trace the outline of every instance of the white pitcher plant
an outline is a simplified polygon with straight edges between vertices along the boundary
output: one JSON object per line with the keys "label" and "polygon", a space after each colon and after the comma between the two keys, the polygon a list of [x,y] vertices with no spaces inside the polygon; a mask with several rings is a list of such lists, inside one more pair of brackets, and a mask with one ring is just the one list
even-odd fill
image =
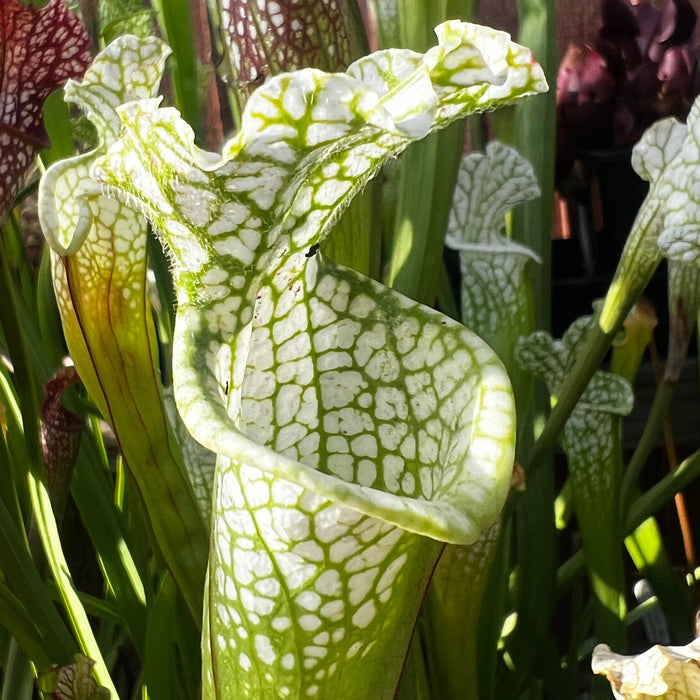
{"label": "white pitcher plant", "polygon": [[[85,110],[102,139],[95,151],[61,162],[47,171],[40,189],[42,224],[53,251],[56,292],[71,353],[90,393],[113,422],[125,459],[144,495],[159,546],[195,620],[203,609],[204,698],[327,697],[381,698],[394,695],[421,600],[444,543],[473,544],[498,518],[510,486],[515,440],[514,402],[509,380],[500,360],[484,341],[458,323],[328,259],[319,248],[350,201],[382,167],[414,141],[470,113],[491,109],[546,89],[544,77],[528,51],[500,32],[453,20],[437,27],[438,45],[424,53],[385,49],[353,63],[344,74],[309,69],[278,75],[253,93],[245,107],[240,130],[217,155],[196,148],[192,131],[176,112],[154,97],[167,51],[159,40],[123,36],[101,53],[81,83],[69,83],[65,95]],[[145,384],[138,371],[153,360],[153,330],[146,304],[145,227],[141,213],[152,223],[171,261],[178,302],[172,363],[175,401],[183,423],[196,441],[217,456],[213,480],[208,477],[206,454],[179,447],[152,370]],[[145,457],[134,444],[134,415],[157,427],[166,455],[149,452],[155,436],[144,435]],[[112,391],[104,391],[103,379],[122,367]],[[104,310],[86,322],[85,308]],[[203,608],[196,593],[203,584]]]}

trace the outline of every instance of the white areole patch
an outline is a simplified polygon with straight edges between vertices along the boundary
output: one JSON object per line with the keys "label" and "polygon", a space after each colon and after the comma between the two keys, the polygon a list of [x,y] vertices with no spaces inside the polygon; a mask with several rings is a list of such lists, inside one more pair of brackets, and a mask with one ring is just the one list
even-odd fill
{"label": "white areole patch", "polygon": [[216,198],[215,194],[205,187],[198,187],[182,182],[176,182],[172,184],[175,195],[175,202],[177,207],[188,212],[189,221],[195,226],[201,228],[207,225],[210,221],[213,208],[216,202]]}
{"label": "white areole patch", "polygon": [[367,628],[372,621],[377,613],[376,604],[374,600],[369,600],[359,608],[352,618],[352,621],[355,626],[361,629]]}
{"label": "white areole patch", "polygon": [[320,596],[316,593],[312,591],[304,591],[295,598],[295,602],[302,608],[308,611],[312,611],[313,612],[318,610],[322,601]]}
{"label": "white areole patch", "polygon": [[348,192],[352,185],[351,180],[340,180],[332,179],[323,182],[317,190],[314,197],[316,204],[326,207],[331,207],[342,197]]}
{"label": "white areole patch", "polygon": [[246,653],[240,651],[239,656],[239,664],[243,670],[248,671],[251,667],[251,663],[250,659]]}
{"label": "white areole patch", "polygon": [[338,596],[342,589],[342,582],[339,573],[336,569],[327,569],[323,571],[314,584],[316,591],[322,595],[327,596]]}
{"label": "white areole patch", "polygon": [[318,616],[309,614],[302,614],[298,619],[299,626],[306,632],[314,632],[320,628],[322,624],[321,620]]}
{"label": "white areole patch", "polygon": [[258,658],[266,664],[271,665],[276,660],[277,656],[273,648],[270,640],[268,636],[260,634],[256,634],[254,637],[254,642],[255,648]]}

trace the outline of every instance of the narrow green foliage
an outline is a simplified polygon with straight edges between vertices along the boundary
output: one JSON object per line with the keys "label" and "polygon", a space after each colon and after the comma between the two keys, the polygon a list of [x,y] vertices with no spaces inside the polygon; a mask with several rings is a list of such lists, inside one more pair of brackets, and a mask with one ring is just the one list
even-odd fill
{"label": "narrow green foliage", "polygon": [[113,487],[105,468],[101,468],[96,448],[92,440],[85,438],[78,456],[72,487],[73,498],[99,557],[99,562],[106,584],[114,594],[116,604],[136,650],[142,657],[144,648],[147,602],[144,582],[145,572],[136,563],[128,543],[130,539],[122,515],[113,502]]}
{"label": "narrow green foliage", "polygon": [[195,687],[186,687],[183,682],[182,669],[190,664],[184,663],[178,649],[178,609],[177,590],[170,576],[166,574],[161,583],[149,611],[148,625],[146,641],[146,653],[148,660],[144,681],[150,698],[169,698],[173,700],[187,700],[195,696],[200,677],[195,676],[196,683]]}
{"label": "narrow green foliage", "polygon": [[[542,193],[540,197],[515,211],[513,225],[513,237],[534,251],[542,263],[533,271],[533,292],[536,328],[548,328],[551,309],[550,291],[551,281],[551,226],[554,191],[554,157],[557,141],[551,136],[556,132],[555,91],[551,89],[549,93],[529,102],[518,105],[515,110],[513,144],[520,154],[531,163]],[[558,63],[557,13],[555,0],[518,0],[519,31],[518,40],[531,49],[536,60],[540,62],[547,76],[555,76]]]}
{"label": "narrow green foliage", "polygon": [[[431,306],[435,304],[442,275],[442,254],[448,214],[464,144],[465,124],[458,123],[445,130],[411,146],[399,161],[398,166],[391,174],[396,189],[395,202],[387,207],[390,218],[384,237],[386,243],[384,253],[385,263],[381,274],[384,283],[411,298]],[[382,17],[381,28],[394,26],[394,31],[386,36],[379,34],[383,46],[398,46],[424,51],[432,41],[430,28],[443,21],[456,17],[466,20],[471,18],[472,10],[471,3],[455,2],[414,3],[398,0],[393,2],[376,3],[375,9]]]}
{"label": "narrow green foliage", "polygon": [[[197,134],[203,134],[205,130],[204,118],[206,113],[203,107],[206,97],[205,91],[199,88],[204,69],[199,65],[197,55],[194,49],[195,41],[193,22],[194,18],[192,3],[187,0],[156,0],[155,5],[160,26],[166,41],[173,51],[173,66],[171,72],[176,102],[185,120],[190,124]],[[129,33],[122,30],[122,34]]]}

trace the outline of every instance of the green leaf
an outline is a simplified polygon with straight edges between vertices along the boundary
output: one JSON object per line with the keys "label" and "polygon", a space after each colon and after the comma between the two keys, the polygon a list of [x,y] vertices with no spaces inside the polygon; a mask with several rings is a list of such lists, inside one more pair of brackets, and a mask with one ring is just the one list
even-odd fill
{"label": "green leaf", "polygon": [[[533,322],[528,266],[536,256],[528,249],[503,235],[504,216],[513,207],[540,194],[531,165],[512,148],[495,141],[488,144],[485,153],[472,153],[463,160],[460,167],[448,224],[446,244],[460,252],[462,320],[491,346],[505,364],[513,383],[516,402],[522,399],[532,380],[515,362],[514,354],[517,337],[531,330]],[[431,658],[436,698],[477,697],[479,662],[484,660],[477,652],[477,634],[491,560],[495,553],[501,528],[500,522],[484,533],[474,546],[446,546],[434,575],[426,601],[424,627]]]}
{"label": "green leaf", "polygon": [[[533,270],[532,293],[534,301],[535,327],[548,329],[550,323],[551,301],[551,254],[552,238],[551,234],[554,191],[556,138],[551,137],[556,131],[556,91],[550,91],[548,95],[516,106],[513,112],[513,144],[521,155],[531,163],[542,190],[542,196],[515,210],[513,216],[513,237],[532,249],[543,263]],[[518,41],[530,48],[548,76],[556,75],[559,59],[556,0],[517,0],[518,20]],[[530,633],[524,643],[531,645]],[[543,407],[538,405],[536,411],[542,412]]]}
{"label": "green leaf", "polygon": [[479,674],[484,670],[479,668],[479,662],[483,660],[483,650],[479,649],[478,626],[482,614],[491,565],[497,550],[502,527],[498,520],[472,545],[446,547],[436,568],[424,606],[421,629],[426,641],[434,698],[479,698]]}
{"label": "green leaf", "polygon": [[113,485],[109,477],[109,464],[100,464],[100,458],[93,435],[89,435],[82,442],[71,487],[71,494],[98,556],[103,578],[113,595],[124,625],[128,631],[131,642],[139,655],[143,658],[147,605],[143,571],[145,567],[137,567],[125,521],[125,515],[114,503]]}
{"label": "green leaf", "polygon": [[106,196],[88,173],[88,166],[103,149],[118,137],[121,124],[115,110],[122,101],[152,97],[159,83],[168,49],[159,39],[124,36],[104,50],[89,69],[81,83],[70,82],[66,87],[66,98],[82,107],[97,129],[101,142],[96,150],[55,164],[47,170],[40,184],[39,200],[41,225],[51,247],[54,286],[69,349],[82,380],[101,412],[111,422],[127,465],[135,479],[149,515],[157,544],[196,621],[200,618],[208,542],[207,531],[161,396],[160,376],[155,365],[157,353],[154,326],[147,299],[146,273],[147,227],[142,218],[130,208]]}
{"label": "green leaf", "polygon": [[156,10],[163,38],[172,47],[173,55],[171,74],[175,101],[184,117],[193,128],[197,134],[203,134],[206,128],[205,117],[206,91],[200,87],[203,82],[206,86],[205,70],[199,63],[195,48],[202,39],[196,36],[197,29],[194,25],[196,13],[192,3],[187,0],[155,0],[153,5]]}
{"label": "green leaf", "polygon": [[204,636],[204,694],[208,697],[288,695],[302,690],[312,696],[389,697],[393,695],[417,609],[441,545],[433,540],[471,543],[496,519],[508,491],[513,462],[514,422],[512,395],[504,368],[486,344],[455,322],[323,257],[316,249],[350,201],[386,161],[414,141],[462,116],[544,89],[544,78],[527,51],[508,42],[505,35],[455,21],[437,27],[440,44],[423,55],[408,51],[381,51],[352,65],[346,74],[326,74],[310,69],[273,78],[247,101],[240,131],[218,156],[195,148],[192,132],[174,111],[148,99],[122,106],[123,136],[91,168],[96,180],[142,206],[169,249],[178,296],[173,369],[175,399],[189,431],[218,456]]}
{"label": "green leaf", "polygon": [[158,698],[168,698],[172,700],[187,700],[187,698],[196,696],[196,689],[190,689],[191,694],[183,687],[182,674],[182,661],[178,651],[177,625],[178,617],[177,613],[178,607],[177,590],[170,576],[166,573],[160,584],[152,605],[150,606],[146,641],[146,663],[144,669],[144,678],[149,697]]}

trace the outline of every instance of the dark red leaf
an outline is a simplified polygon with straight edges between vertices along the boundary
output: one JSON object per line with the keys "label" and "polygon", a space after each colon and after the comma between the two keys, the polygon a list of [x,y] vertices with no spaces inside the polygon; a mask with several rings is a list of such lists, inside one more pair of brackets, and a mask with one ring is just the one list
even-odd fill
{"label": "dark red leaf", "polygon": [[646,55],[652,42],[659,30],[661,21],[662,13],[651,5],[647,3],[640,3],[632,7],[636,16],[640,31],[638,38],[638,43],[641,55]]}
{"label": "dark red leaf", "polygon": [[665,5],[662,15],[661,24],[657,38],[658,43],[666,47],[668,47],[684,43],[690,39],[694,30],[697,18],[696,13],[690,0],[673,0]]}
{"label": "dark red leaf", "polygon": [[310,67],[332,72],[344,69],[359,56],[356,32],[360,28],[355,26],[347,0],[272,0],[262,3],[257,0],[222,0],[222,24],[228,44],[229,60],[232,76],[245,101],[251,92],[268,77],[281,72]]}
{"label": "dark red leaf", "polygon": [[32,163],[37,151],[48,143],[42,121],[43,104],[50,93],[71,78],[80,78],[90,63],[90,39],[79,19],[67,9],[62,0],[53,0],[42,9],[20,3],[16,0],[0,0],[0,219],[4,216],[20,186],[24,175]]}
{"label": "dark red leaf", "polygon": [[37,686],[44,694],[48,694],[56,700],[109,700],[110,694],[108,690],[97,685],[92,675],[92,670],[95,662],[81,654],[76,654],[71,664],[59,668],[55,665],[39,674],[37,681]]}
{"label": "dark red leaf", "polygon": [[62,400],[64,392],[80,380],[74,366],[63,366],[46,383],[44,387],[45,398],[41,407],[41,432],[42,444],[47,473],[48,489],[57,519],[62,517],[68,493],[73,470],[79,447],[84,421],[64,406]]}

